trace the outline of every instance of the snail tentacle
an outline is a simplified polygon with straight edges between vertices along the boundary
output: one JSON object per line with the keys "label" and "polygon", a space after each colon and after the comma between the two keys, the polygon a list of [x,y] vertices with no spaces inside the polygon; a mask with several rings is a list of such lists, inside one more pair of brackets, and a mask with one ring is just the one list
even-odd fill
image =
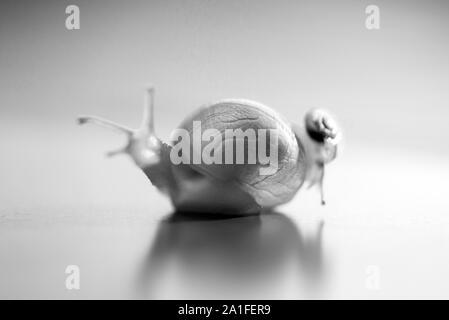
{"label": "snail tentacle", "polygon": [[106,154],[107,157],[113,157],[117,155],[123,154],[127,154],[128,152],[127,148],[125,147],[126,148],[121,148],[116,150],[108,151]]}
{"label": "snail tentacle", "polygon": [[132,135],[134,131],[134,130],[125,126],[109,120],[100,117],[94,116],[79,116],[77,120],[80,125],[82,125],[87,123],[91,123],[107,128],[112,129],[118,132],[127,134],[128,135]]}
{"label": "snail tentacle", "polygon": [[319,186],[321,201],[321,205],[325,205],[326,203],[325,199],[324,198],[324,189],[323,182],[324,184],[325,167],[323,163],[320,167],[321,170],[320,175],[319,182]]}
{"label": "snail tentacle", "polygon": [[140,128],[135,130],[115,122],[96,116],[82,116],[78,117],[78,123],[81,124],[91,123],[123,133],[127,134],[128,140],[126,146],[119,149],[107,152],[106,156],[111,157],[120,154],[128,154],[136,163],[140,168],[157,165],[160,160],[161,142],[154,132],[154,89],[151,85],[146,88],[144,99],[144,108],[142,124]]}
{"label": "snail tentacle", "polygon": [[148,85],[145,91],[144,100],[144,105],[143,118],[142,122],[141,129],[146,130],[148,130],[149,133],[154,134],[154,94],[155,90],[153,86],[149,85]]}

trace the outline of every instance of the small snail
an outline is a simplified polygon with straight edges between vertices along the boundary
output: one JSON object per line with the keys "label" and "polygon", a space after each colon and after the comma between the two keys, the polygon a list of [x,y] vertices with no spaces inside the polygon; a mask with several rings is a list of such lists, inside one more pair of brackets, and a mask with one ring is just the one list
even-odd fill
{"label": "small snail", "polygon": [[[206,141],[201,140],[200,149],[189,146],[194,158],[206,148],[210,138],[215,141],[213,155],[217,155],[231,143],[232,147],[230,160],[236,160],[236,147],[239,139],[245,153],[243,162],[222,163],[220,155],[215,163],[184,161],[175,164],[173,157],[177,141],[175,137],[170,143],[162,142],[156,135],[154,129],[154,87],[148,87],[145,92],[145,104],[142,126],[138,129],[134,130],[108,120],[92,116],[82,116],[78,118],[79,124],[94,123],[117,130],[127,135],[128,143],[123,149],[107,153],[110,156],[123,153],[128,154],[156,187],[169,196],[177,211],[240,214],[252,214],[267,210],[290,201],[306,181],[311,186],[318,185],[321,193],[321,204],[325,204],[323,193],[324,165],[336,158],[340,133],[333,119],[322,110],[312,109],[306,113],[304,126],[292,125],[273,110],[257,102],[239,99],[228,99],[203,106],[182,122],[179,128],[185,133],[195,135],[195,126],[199,123],[203,133],[209,132]],[[249,129],[265,133],[275,131],[276,135],[261,144],[250,144],[251,135],[232,136],[229,140],[227,134],[231,129],[246,133]],[[261,171],[272,165],[260,160],[250,161],[252,153],[260,152],[262,148],[277,156],[275,170]],[[186,159],[183,148],[181,156],[181,160],[191,160],[190,154]],[[188,139],[194,144],[194,139],[189,134]],[[260,143],[262,135],[255,137]],[[217,141],[217,137],[226,137]]]}

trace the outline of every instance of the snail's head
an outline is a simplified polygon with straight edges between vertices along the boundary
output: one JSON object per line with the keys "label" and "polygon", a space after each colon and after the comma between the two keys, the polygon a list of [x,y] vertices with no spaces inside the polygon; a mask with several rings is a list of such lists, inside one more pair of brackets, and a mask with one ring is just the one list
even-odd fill
{"label": "snail's head", "polygon": [[108,152],[107,155],[112,156],[120,154],[129,154],[138,166],[142,168],[159,163],[160,159],[161,142],[154,133],[153,112],[153,104],[154,88],[150,85],[148,85],[145,90],[144,103],[144,112],[141,126],[137,129],[132,129],[109,120],[94,116],[82,116],[78,117],[78,124],[92,123],[112,129],[127,136],[127,144],[123,147],[117,150]]}

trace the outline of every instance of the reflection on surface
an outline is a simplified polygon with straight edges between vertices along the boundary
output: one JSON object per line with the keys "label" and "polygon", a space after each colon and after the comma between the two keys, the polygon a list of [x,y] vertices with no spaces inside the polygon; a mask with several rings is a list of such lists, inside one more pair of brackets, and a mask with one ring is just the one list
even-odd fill
{"label": "reflection on surface", "polygon": [[320,221],[311,235],[305,236],[294,222],[284,215],[277,213],[264,214],[259,216],[216,218],[194,214],[174,213],[160,223],[156,235],[138,278],[139,297],[160,299],[167,298],[175,299],[218,298],[291,298],[312,297],[322,283],[323,265],[321,242],[324,223]]}

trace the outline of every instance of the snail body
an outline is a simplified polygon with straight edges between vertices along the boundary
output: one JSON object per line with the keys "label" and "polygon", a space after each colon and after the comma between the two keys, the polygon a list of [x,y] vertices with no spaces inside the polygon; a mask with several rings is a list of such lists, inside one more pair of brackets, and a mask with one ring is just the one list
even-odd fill
{"label": "snail body", "polygon": [[[174,207],[179,211],[236,214],[252,214],[276,207],[291,200],[307,180],[310,185],[319,184],[323,201],[322,184],[324,173],[324,165],[336,157],[338,131],[335,124],[327,114],[319,110],[311,110],[306,115],[305,126],[292,125],[272,109],[257,102],[240,99],[228,99],[205,105],[200,108],[185,119],[178,128],[187,140],[189,149],[176,150],[180,136],[175,137],[168,143],[161,141],[154,132],[153,115],[154,88],[147,88],[143,125],[136,131],[107,120],[90,116],[79,118],[79,123],[92,122],[118,130],[128,135],[128,144],[122,149],[109,153],[109,155],[128,153],[138,166],[158,189],[169,196]],[[204,154],[207,147],[216,161],[212,163],[194,160],[200,153]],[[199,123],[200,127],[199,133],[208,134],[206,139],[198,140],[201,145],[195,149],[195,137]],[[251,158],[254,154],[268,156],[276,155],[275,165],[256,157]],[[269,135],[248,135],[253,132],[266,134],[269,130],[270,135],[267,141],[261,139]],[[172,159],[174,155],[182,158],[177,162]],[[238,163],[239,151],[244,152]],[[229,132],[236,132],[241,135],[228,135]],[[230,158],[224,151],[231,151]],[[273,139],[272,132],[276,133]]]}

